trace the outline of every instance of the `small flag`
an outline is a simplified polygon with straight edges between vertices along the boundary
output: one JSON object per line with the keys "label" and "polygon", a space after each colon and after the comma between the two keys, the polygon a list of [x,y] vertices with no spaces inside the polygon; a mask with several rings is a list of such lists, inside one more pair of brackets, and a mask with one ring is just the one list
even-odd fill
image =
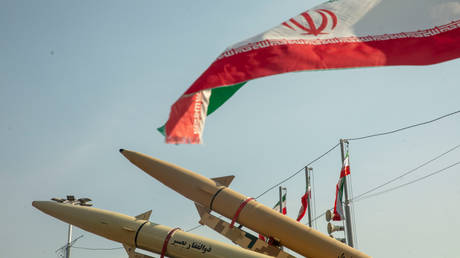
{"label": "small flag", "polygon": [[349,175],[350,173],[349,159],[348,152],[345,157],[343,166],[341,170],[341,174],[340,177],[343,177]]}
{"label": "small flag", "polygon": [[335,221],[339,221],[344,220],[343,205],[342,203],[345,177],[350,174],[349,158],[348,153],[347,153],[345,158],[343,164],[340,174],[340,177],[338,182],[336,186],[336,194],[334,207],[334,211],[333,220]]}
{"label": "small flag", "polygon": [[[286,192],[282,197],[282,206],[283,204],[282,213],[284,215],[286,215],[287,211],[286,204]],[[272,208],[275,209],[273,210],[280,211],[280,202],[277,202],[275,206]]]}
{"label": "small flag", "polygon": [[308,207],[308,200],[310,193],[310,191],[309,188],[301,198],[301,207],[299,211],[298,216],[296,220],[299,221],[303,218],[305,214]]}

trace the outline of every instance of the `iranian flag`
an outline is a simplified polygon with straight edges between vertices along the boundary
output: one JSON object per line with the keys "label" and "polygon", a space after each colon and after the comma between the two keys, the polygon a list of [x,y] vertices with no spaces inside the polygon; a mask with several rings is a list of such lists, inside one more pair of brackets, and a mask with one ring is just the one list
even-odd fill
{"label": "iranian flag", "polygon": [[311,191],[307,191],[301,198],[301,206],[299,210],[299,212],[296,220],[299,221],[303,218],[305,214],[308,207],[308,200],[310,192]]}
{"label": "iranian flag", "polygon": [[460,0],[331,0],[304,12],[260,34],[231,46],[221,53],[209,67],[184,93],[172,106],[167,123],[158,130],[166,136],[166,143],[201,143],[206,117],[215,111],[250,80],[271,75],[296,71],[362,67],[408,65],[430,65],[460,57]]}
{"label": "iranian flag", "polygon": [[[282,214],[285,215],[287,214],[286,201],[286,194],[287,196],[286,192],[283,196],[282,194]],[[280,201],[278,201],[273,208],[274,210],[279,211],[280,211]]]}
{"label": "iranian flag", "polygon": [[335,221],[339,221],[344,220],[343,206],[342,202],[343,198],[344,185],[345,181],[345,177],[350,174],[349,157],[348,153],[347,153],[343,163],[343,165],[340,173],[340,177],[338,182],[336,186],[336,193],[334,206],[333,217],[332,219]]}

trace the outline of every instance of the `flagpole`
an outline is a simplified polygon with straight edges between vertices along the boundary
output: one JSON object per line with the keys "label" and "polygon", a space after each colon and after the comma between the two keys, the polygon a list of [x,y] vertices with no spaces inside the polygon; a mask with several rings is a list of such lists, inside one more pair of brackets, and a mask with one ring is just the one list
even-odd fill
{"label": "flagpole", "polygon": [[311,212],[311,199],[310,182],[310,172],[312,169],[313,168],[305,167],[306,183],[306,190],[308,194],[307,199],[308,220],[308,222],[309,227],[312,227]]}
{"label": "flagpole", "polygon": [[[344,202],[345,210],[345,214],[347,242],[350,247],[353,247],[353,239],[352,228],[351,217],[350,204],[348,194],[348,189],[347,185],[346,174],[343,178],[344,182],[345,201]],[[341,139],[340,140],[341,154],[342,166],[343,166],[345,158],[344,151],[344,143],[348,143],[348,141]]]}
{"label": "flagpole", "polygon": [[[283,196],[282,191],[285,190],[287,191],[287,188],[280,186],[279,187],[279,201],[280,207],[279,211],[282,215],[283,213],[283,198],[282,200]],[[283,248],[280,244],[280,250],[283,250]]]}
{"label": "flagpole", "polygon": [[281,186],[279,186],[279,204],[280,202],[279,211],[281,213],[283,213],[283,208],[282,193],[283,187]]}

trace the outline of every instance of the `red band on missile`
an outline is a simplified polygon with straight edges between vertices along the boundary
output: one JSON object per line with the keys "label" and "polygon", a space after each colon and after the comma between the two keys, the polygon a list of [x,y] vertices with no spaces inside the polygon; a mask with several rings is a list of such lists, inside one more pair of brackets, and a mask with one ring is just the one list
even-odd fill
{"label": "red band on missile", "polygon": [[167,248],[168,243],[172,235],[176,230],[180,230],[180,228],[175,228],[171,230],[170,230],[164,241],[161,253],[160,258],[164,258],[165,254],[166,254]]}
{"label": "red band on missile", "polygon": [[235,214],[231,222],[230,227],[231,228],[235,227],[234,226],[234,224],[238,218],[240,213],[242,210],[246,205],[249,201],[254,200],[254,198],[248,198],[242,203],[241,204]]}

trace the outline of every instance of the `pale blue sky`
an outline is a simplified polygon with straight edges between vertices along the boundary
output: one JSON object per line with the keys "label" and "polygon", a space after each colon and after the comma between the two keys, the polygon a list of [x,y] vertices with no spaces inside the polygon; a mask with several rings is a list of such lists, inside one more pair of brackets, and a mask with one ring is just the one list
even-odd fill
{"label": "pale blue sky", "polygon": [[[67,225],[40,212],[31,206],[32,200],[44,200],[69,194],[92,198],[96,207],[134,215],[153,209],[151,221],[185,229],[196,226],[199,218],[192,202],[159,183],[129,163],[117,150],[123,148],[138,151],[175,163],[209,177],[236,175],[232,188],[249,196],[255,196],[293,173],[337,143],[340,138],[354,137],[397,128],[431,119],[460,109],[458,79],[460,60],[424,67],[388,67],[284,74],[251,81],[207,120],[203,146],[167,145],[155,129],[166,121],[170,106],[226,47],[263,31],[322,2],[293,0],[285,1],[47,1],[0,0],[0,165],[0,193],[3,198],[0,238],[0,257],[56,257],[55,250],[66,243]],[[455,167],[438,176],[381,196],[358,202],[355,207],[358,248],[374,257],[455,257],[457,253],[458,212],[460,170]],[[460,116],[454,116],[436,123],[395,134],[351,143],[350,151],[353,191],[356,195],[405,172],[460,143]],[[317,214],[332,206],[340,167],[340,153],[338,149],[314,164]],[[300,174],[285,184],[288,189],[288,216],[296,217],[304,187],[304,177]],[[76,246],[109,248],[121,245],[76,229],[73,237],[83,234]],[[458,150],[414,174],[409,180],[459,161],[460,154]],[[74,249],[71,257],[127,257],[123,250],[94,251]],[[278,193],[275,189],[258,200],[271,207],[276,201]],[[217,237],[210,229],[201,228],[193,232],[208,237]],[[318,229],[325,232],[325,219],[318,220]]]}

